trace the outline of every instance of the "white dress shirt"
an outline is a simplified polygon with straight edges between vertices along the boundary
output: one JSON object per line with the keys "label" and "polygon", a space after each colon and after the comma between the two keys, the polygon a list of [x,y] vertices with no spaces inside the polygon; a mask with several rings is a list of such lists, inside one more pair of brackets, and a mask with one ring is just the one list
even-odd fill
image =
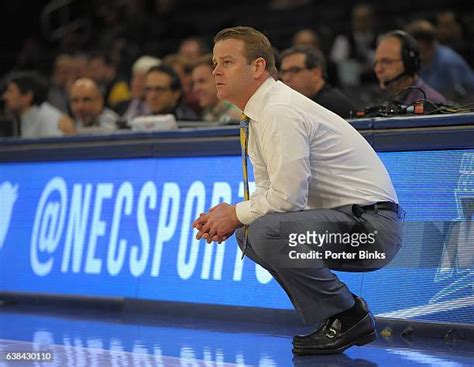
{"label": "white dress shirt", "polygon": [[253,165],[256,188],[249,200],[236,204],[236,211],[239,221],[244,224],[249,224],[255,219],[268,213],[298,211],[317,208],[332,208],[352,204],[368,205],[381,201],[399,202],[389,176],[383,164],[367,141],[345,120],[282,83],[269,77],[252,96],[245,107],[244,112],[250,119],[249,142],[249,157]]}
{"label": "white dress shirt", "polygon": [[116,122],[120,118],[114,111],[106,107],[104,107],[100,115],[95,118],[90,125],[85,125],[82,120],[76,118],[76,126],[77,134],[81,135],[94,134],[106,134],[114,132],[117,128]]}
{"label": "white dress shirt", "polygon": [[35,105],[29,108],[21,117],[21,136],[30,138],[33,137],[49,137],[62,136],[63,134],[59,128],[59,121],[63,115],[61,111],[47,102],[44,102],[40,105]]}

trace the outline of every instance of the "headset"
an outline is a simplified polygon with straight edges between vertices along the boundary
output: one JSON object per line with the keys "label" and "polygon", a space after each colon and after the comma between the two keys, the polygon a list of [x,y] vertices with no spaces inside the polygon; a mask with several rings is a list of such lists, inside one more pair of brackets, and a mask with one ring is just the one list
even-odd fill
{"label": "headset", "polygon": [[401,55],[404,66],[405,71],[405,75],[413,76],[419,72],[420,68],[420,56],[419,47],[416,39],[406,32],[402,30],[396,30],[386,34],[387,37],[395,37],[399,39],[401,43]]}

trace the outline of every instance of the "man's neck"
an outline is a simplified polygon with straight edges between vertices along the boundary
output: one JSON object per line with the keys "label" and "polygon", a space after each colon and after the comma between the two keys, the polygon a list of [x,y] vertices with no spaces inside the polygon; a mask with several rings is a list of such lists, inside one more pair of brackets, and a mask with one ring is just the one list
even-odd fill
{"label": "man's neck", "polygon": [[234,103],[237,107],[243,111],[248,102],[255,93],[271,76],[267,73],[265,73],[266,76],[258,79],[249,90],[248,94],[240,101],[236,101],[236,103],[230,101],[228,102]]}
{"label": "man's neck", "polygon": [[321,79],[315,84],[310,97],[316,96],[324,87],[326,83],[325,80]]}
{"label": "man's neck", "polygon": [[404,90],[412,86],[416,83],[417,79],[417,75],[413,76],[408,75],[388,86],[387,89],[391,96],[395,97]]}
{"label": "man's neck", "polygon": [[18,112],[18,114],[21,118],[22,117],[32,109],[33,105],[29,105],[29,106],[22,107]]}

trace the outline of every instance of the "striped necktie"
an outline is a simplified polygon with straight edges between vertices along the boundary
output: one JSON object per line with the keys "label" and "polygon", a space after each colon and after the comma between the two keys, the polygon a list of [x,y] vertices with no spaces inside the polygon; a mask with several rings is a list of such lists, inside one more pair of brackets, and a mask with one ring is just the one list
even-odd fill
{"label": "striped necktie", "polygon": [[[249,129],[249,125],[250,119],[243,112],[240,117],[240,137],[241,147],[242,169],[243,176],[244,194],[244,200],[249,200],[249,191],[248,168],[248,149]],[[244,257],[247,245],[248,237],[248,225],[244,225],[244,240],[242,258]]]}

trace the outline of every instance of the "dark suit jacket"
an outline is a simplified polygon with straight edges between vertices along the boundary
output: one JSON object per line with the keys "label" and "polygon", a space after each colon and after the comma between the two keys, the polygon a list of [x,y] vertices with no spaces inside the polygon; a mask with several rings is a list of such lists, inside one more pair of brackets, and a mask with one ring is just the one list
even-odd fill
{"label": "dark suit jacket", "polygon": [[315,102],[332,111],[344,118],[350,118],[350,110],[355,110],[355,107],[349,99],[338,89],[332,87],[326,82],[322,89],[315,95],[312,98]]}

